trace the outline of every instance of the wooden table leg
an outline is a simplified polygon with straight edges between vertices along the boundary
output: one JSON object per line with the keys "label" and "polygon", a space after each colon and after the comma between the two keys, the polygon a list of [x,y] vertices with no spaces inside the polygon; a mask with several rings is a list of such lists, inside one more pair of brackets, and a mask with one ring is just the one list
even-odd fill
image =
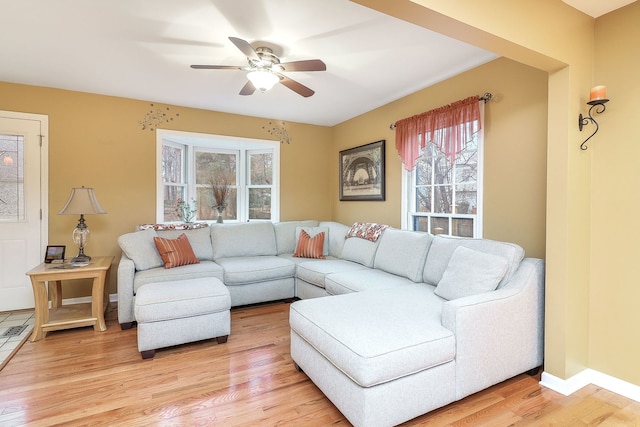
{"label": "wooden table leg", "polygon": [[45,281],[39,281],[35,278],[31,276],[31,280],[34,294],[35,310],[35,324],[30,340],[33,342],[45,338],[46,334],[41,325],[48,323],[49,308],[48,305],[48,296]]}
{"label": "wooden table leg", "polygon": [[60,280],[48,282],[49,295],[49,299],[51,299],[52,307],[57,308],[62,307],[62,283]]}
{"label": "wooden table leg", "polygon": [[92,316],[96,318],[96,322],[94,326],[94,331],[104,331],[107,329],[104,317],[104,296],[105,278],[106,274],[103,272],[93,279],[92,290],[92,300],[91,304]]}

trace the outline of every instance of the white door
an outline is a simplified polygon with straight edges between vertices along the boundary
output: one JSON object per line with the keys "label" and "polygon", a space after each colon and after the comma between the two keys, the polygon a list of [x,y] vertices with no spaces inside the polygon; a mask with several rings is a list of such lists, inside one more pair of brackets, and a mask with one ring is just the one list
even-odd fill
{"label": "white door", "polygon": [[47,239],[47,163],[46,136],[48,129],[48,116],[0,111],[0,312],[10,310],[34,307],[33,294],[30,282],[25,273],[42,262]]}

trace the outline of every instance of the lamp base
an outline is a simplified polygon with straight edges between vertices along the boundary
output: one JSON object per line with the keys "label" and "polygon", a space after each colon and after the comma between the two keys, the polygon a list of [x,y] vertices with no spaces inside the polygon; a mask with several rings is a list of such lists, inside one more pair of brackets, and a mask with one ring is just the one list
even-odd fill
{"label": "lamp base", "polygon": [[88,265],[91,259],[91,257],[82,253],[80,253],[75,257],[71,259],[70,263],[73,265]]}

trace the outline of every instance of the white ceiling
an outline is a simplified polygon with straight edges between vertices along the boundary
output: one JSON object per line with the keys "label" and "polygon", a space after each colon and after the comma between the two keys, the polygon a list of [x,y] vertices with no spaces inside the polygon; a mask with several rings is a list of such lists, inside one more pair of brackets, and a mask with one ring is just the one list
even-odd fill
{"label": "white ceiling", "polygon": [[[93,0],[0,0],[0,81],[73,90],[281,120],[331,126],[494,59],[495,55],[345,0]],[[229,35],[245,39],[255,47],[263,45],[274,47],[283,62],[318,58],[326,63],[328,71],[284,73],[317,92],[306,99],[279,84],[268,92],[245,96],[237,95],[247,79],[241,70],[193,70],[190,64],[246,65],[246,57],[228,40]],[[588,2],[592,0],[564,0],[568,3]],[[610,5],[623,0],[598,1]]]}
{"label": "white ceiling", "polygon": [[[274,119],[324,125],[334,125],[493,59],[495,55],[374,11],[346,0],[70,0],[0,0],[0,81],[74,90]],[[283,62],[319,58],[327,64],[327,71],[284,73],[317,92],[312,97],[303,98],[280,84],[268,92],[245,96],[238,95],[246,80],[245,72],[238,70],[193,70],[191,64],[247,65],[246,57],[228,40],[229,35],[245,39],[256,47],[264,41],[281,47],[279,54]]]}
{"label": "white ceiling", "polygon": [[581,11],[595,18],[632,3],[637,0],[563,0],[564,2]]}

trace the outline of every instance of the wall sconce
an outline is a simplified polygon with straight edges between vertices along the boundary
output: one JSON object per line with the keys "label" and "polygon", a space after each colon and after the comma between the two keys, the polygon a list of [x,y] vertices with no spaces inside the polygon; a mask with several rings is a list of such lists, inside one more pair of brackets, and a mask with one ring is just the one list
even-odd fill
{"label": "wall sconce", "polygon": [[596,86],[590,90],[590,101],[586,103],[591,106],[589,107],[588,116],[584,116],[580,112],[578,125],[581,132],[583,127],[591,123],[595,125],[595,130],[580,146],[580,150],[587,150],[588,147],[584,144],[596,134],[599,129],[599,126],[592,114],[592,110],[595,109],[595,113],[600,114],[606,110],[606,104],[609,100],[606,96],[606,86]]}

